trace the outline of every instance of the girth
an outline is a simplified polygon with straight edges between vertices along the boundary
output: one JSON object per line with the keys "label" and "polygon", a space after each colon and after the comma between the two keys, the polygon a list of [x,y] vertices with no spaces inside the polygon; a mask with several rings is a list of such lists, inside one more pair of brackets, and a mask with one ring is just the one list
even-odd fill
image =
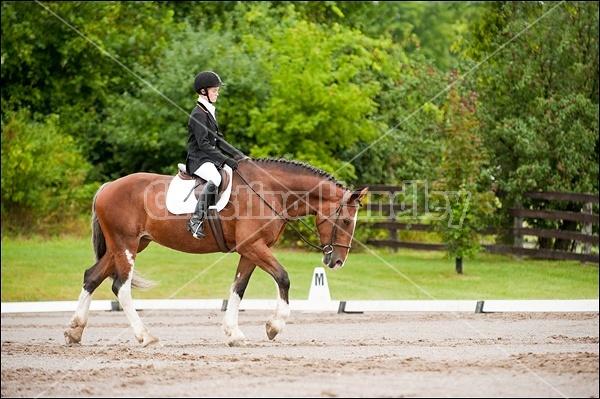
{"label": "girth", "polygon": [[224,234],[222,228],[221,220],[215,206],[210,206],[207,213],[206,220],[210,227],[216,242],[218,246],[220,251],[224,253],[229,253],[234,252],[234,249],[229,249],[225,241]]}

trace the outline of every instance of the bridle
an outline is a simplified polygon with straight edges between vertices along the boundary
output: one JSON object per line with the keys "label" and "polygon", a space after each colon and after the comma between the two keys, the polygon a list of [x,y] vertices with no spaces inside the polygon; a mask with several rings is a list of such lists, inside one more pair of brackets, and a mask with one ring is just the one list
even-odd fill
{"label": "bridle", "polygon": [[[334,242],[338,226],[338,223],[343,207],[361,207],[360,201],[357,201],[353,204],[344,202],[344,198],[347,193],[345,193],[336,210],[334,213],[326,217],[315,226],[316,228],[329,219],[335,213],[335,221],[330,236],[329,243],[322,246],[316,245],[307,240],[298,229],[290,223],[292,220],[282,215],[267,202],[244,178],[237,169],[235,171],[242,180],[277,216],[286,221],[286,222],[293,230],[297,232],[301,239],[309,246],[320,251],[325,255],[330,255],[333,251],[335,246],[350,249],[351,245]],[[297,219],[315,235],[318,237],[320,234],[301,219]]]}
{"label": "bridle", "polygon": [[[336,234],[338,228],[338,224],[341,213],[344,206],[351,207],[359,207],[361,202],[357,201],[353,204],[344,202],[343,198],[335,212],[335,223],[334,221],[330,237],[329,244],[324,245],[323,247],[313,246],[322,251],[325,256],[332,253],[334,249],[334,246],[350,249],[352,245],[334,242]],[[325,218],[315,226],[317,227],[329,219],[331,215]],[[314,230],[313,233],[318,234]]]}

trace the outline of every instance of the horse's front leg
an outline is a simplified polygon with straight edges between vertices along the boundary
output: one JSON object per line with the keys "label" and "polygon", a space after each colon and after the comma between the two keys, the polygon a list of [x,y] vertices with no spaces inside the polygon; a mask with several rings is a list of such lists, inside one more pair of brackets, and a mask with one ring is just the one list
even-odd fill
{"label": "horse's front leg", "polygon": [[252,254],[252,261],[265,271],[272,276],[276,283],[278,288],[278,299],[274,314],[268,320],[266,324],[266,332],[269,340],[273,340],[278,334],[282,332],[285,326],[286,322],[290,315],[289,300],[289,295],[290,281],[287,272],[274,256],[268,247],[265,246],[262,250],[254,250]]}
{"label": "horse's front leg", "polygon": [[273,340],[278,334],[282,332],[285,326],[286,322],[290,315],[289,300],[289,294],[290,283],[288,275],[284,268],[278,263],[276,264],[280,267],[272,275],[278,287],[278,299],[274,314],[269,318],[266,324],[266,333],[269,340]]}
{"label": "horse's front leg", "polygon": [[246,338],[239,328],[238,321],[239,307],[250,278],[256,266],[252,261],[242,256],[239,261],[234,280],[230,291],[230,295],[227,306],[226,313],[223,323],[223,329],[228,339],[228,346],[246,346]]}

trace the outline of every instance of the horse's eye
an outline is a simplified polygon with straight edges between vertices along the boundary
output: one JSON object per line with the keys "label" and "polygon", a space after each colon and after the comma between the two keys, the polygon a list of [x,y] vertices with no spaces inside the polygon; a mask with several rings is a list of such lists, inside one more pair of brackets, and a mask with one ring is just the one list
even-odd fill
{"label": "horse's eye", "polygon": [[345,226],[349,226],[350,224],[350,220],[348,219],[344,219],[343,222]]}

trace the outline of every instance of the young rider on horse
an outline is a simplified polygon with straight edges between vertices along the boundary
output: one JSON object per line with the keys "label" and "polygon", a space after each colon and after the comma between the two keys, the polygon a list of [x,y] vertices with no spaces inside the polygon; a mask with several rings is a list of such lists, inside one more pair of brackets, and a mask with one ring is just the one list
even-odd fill
{"label": "young rider on horse", "polygon": [[[225,141],[223,136],[219,131],[213,103],[217,101],[220,87],[225,85],[216,73],[209,71],[204,71],[195,76],[194,87],[199,96],[197,103],[191,113],[188,124],[188,136],[186,166],[188,174],[198,176],[207,181],[201,193],[194,213],[188,224],[188,230],[192,233],[194,238],[200,239],[205,237],[203,225],[209,206],[214,203],[218,188],[221,183],[221,177],[218,169],[228,164],[234,171],[238,165],[237,160],[245,158],[244,154]],[[217,149],[221,150],[233,158],[229,158]]]}

